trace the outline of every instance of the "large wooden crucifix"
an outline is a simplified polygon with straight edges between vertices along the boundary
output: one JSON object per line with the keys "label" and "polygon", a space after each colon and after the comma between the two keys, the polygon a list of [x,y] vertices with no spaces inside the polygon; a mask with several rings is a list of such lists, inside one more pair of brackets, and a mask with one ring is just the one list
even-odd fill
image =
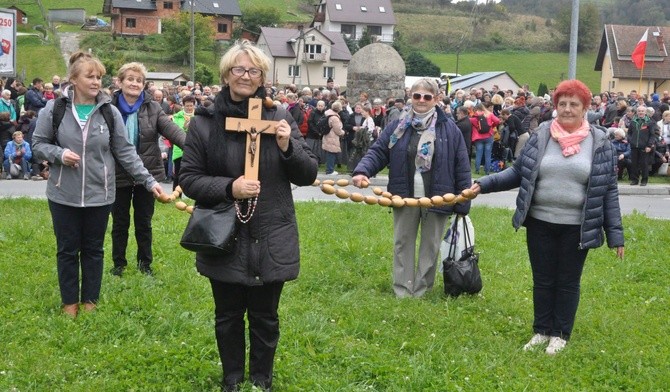
{"label": "large wooden crucifix", "polygon": [[259,162],[261,139],[260,134],[276,134],[275,127],[278,121],[261,120],[262,108],[262,100],[258,98],[249,98],[248,119],[230,117],[226,118],[225,130],[232,132],[245,132],[247,135],[246,141],[245,164],[245,168],[244,175],[245,179],[258,180]]}

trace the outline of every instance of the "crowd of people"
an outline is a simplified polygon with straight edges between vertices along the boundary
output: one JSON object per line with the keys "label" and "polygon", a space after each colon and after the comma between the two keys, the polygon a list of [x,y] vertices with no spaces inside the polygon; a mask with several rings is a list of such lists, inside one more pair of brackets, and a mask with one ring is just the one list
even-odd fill
{"label": "crowd of people", "polygon": [[[329,78],[325,85],[317,88],[305,87],[300,89],[295,85],[275,86],[270,80],[264,83],[265,94],[292,115],[309,147],[316,155],[328,174],[337,175],[341,172],[351,174],[358,162],[385,126],[399,119],[410,105],[409,87],[402,97],[370,97],[365,91],[353,99]],[[437,106],[456,122],[464,137],[475,174],[496,172],[508,166],[518,155],[531,134],[544,122],[552,119],[557,115],[551,99],[553,90],[542,96],[535,96],[525,86],[517,91],[500,89],[495,85],[488,89],[482,87],[448,93],[441,87],[436,98]],[[617,139],[617,148],[622,154],[618,168],[620,181],[627,176],[632,185],[647,185],[649,176],[655,175],[662,164],[670,160],[670,92],[645,96],[633,90],[626,94],[604,92],[593,97],[586,117],[591,124],[604,127],[613,141],[618,128],[625,133]],[[48,177],[48,163],[34,157],[27,159],[28,171],[21,167],[24,157],[18,156],[10,162],[6,149],[16,130],[22,130],[24,142],[30,145],[36,117],[47,102],[60,96],[68,83],[55,74],[49,84],[36,77],[27,89],[20,81],[10,78],[0,82],[0,141],[4,157],[2,179],[20,178],[38,180]],[[219,85],[204,86],[196,81],[181,86],[164,84],[160,87],[149,82],[143,86],[145,97],[158,103],[166,115],[186,131],[189,119],[197,108],[210,106],[221,89]],[[165,175],[161,181],[172,182],[176,188],[182,149],[166,138],[161,138]],[[122,86],[116,75],[111,84],[101,90],[112,97]],[[320,129],[319,120],[325,116],[331,133]],[[15,163],[14,174],[7,170],[7,163]],[[335,112],[339,118],[338,123],[331,120]]]}

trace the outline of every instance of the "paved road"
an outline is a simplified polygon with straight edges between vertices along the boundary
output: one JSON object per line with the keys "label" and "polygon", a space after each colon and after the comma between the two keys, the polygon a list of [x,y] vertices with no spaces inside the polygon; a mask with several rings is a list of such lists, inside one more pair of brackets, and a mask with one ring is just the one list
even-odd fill
{"label": "paved road", "polygon": [[[620,185],[620,202],[623,214],[630,214],[636,211],[653,218],[664,219],[670,219],[670,186],[664,185],[650,185],[646,187]],[[45,198],[46,181],[4,180],[0,180],[0,197],[22,197]],[[511,208],[515,207],[516,190],[492,194],[480,195],[474,203],[496,207]],[[316,200],[336,202],[341,200],[333,196],[322,194],[319,187],[298,187],[293,191],[295,200],[306,201]],[[372,180],[371,187],[379,186],[385,189],[387,178],[379,177]],[[346,187],[350,190],[372,195],[371,189],[365,190],[359,190],[353,187]],[[162,184],[165,190],[171,192],[171,184]],[[330,178],[320,175],[320,179]],[[340,178],[350,178],[347,176],[340,176]]]}

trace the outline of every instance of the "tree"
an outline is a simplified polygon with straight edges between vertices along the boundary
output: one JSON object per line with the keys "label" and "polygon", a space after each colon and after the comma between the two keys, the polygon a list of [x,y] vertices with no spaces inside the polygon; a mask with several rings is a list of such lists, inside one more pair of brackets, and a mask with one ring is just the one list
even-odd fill
{"label": "tree", "polygon": [[373,43],[372,37],[370,33],[367,28],[364,28],[361,37],[358,41],[358,47],[361,48],[370,44]]}
{"label": "tree", "polygon": [[[190,13],[183,12],[177,17],[173,19],[165,19],[163,22],[163,31],[162,35],[165,47],[169,48],[170,57],[174,60],[182,61],[183,66],[190,64],[189,60],[190,42]],[[195,34],[194,38],[195,44],[195,51],[203,50],[211,48],[211,41],[215,34],[212,18],[203,16],[199,14],[194,14],[194,28]]]}
{"label": "tree", "polygon": [[280,11],[274,7],[250,6],[243,10],[241,19],[244,29],[260,36],[260,28],[266,26],[276,26],[280,21]]}
{"label": "tree", "polygon": [[[598,35],[601,24],[598,9],[594,4],[589,3],[581,6],[579,12],[579,19],[577,52],[583,52],[592,49],[599,43]],[[571,22],[571,9],[567,6],[559,12],[556,23],[556,27],[563,36],[564,40],[561,47],[564,51],[569,49]]]}
{"label": "tree", "polygon": [[405,59],[406,71],[406,75],[419,76],[440,77],[440,68],[420,53],[415,51],[410,53],[409,53]]}
{"label": "tree", "polygon": [[548,88],[546,84],[542,82],[540,83],[539,84],[537,94],[538,97],[542,97],[546,94],[548,93]]}
{"label": "tree", "polygon": [[200,63],[196,64],[195,71],[195,81],[200,82],[204,86],[213,84],[214,80],[214,73],[205,65]]}
{"label": "tree", "polygon": [[344,35],[343,33],[343,38],[349,50],[352,55],[357,52],[360,49],[356,40],[350,36]]}

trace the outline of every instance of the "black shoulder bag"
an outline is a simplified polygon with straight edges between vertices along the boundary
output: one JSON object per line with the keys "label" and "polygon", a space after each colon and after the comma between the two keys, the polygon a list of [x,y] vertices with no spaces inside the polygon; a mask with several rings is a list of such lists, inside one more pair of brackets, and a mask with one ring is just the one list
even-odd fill
{"label": "black shoulder bag", "polygon": [[219,203],[211,208],[207,208],[196,205],[188,222],[180,242],[181,246],[188,250],[195,252],[214,256],[231,254],[235,251],[235,247],[237,239],[237,226],[238,222],[236,210],[234,203]]}
{"label": "black shoulder bag", "polygon": [[[474,250],[474,245],[470,236],[468,225],[463,222],[463,233],[458,233],[465,236],[466,249],[460,257],[456,260],[455,240],[450,242],[448,256],[443,262],[443,273],[445,294],[456,297],[463,293],[472,294],[479,293],[483,288],[478,262],[479,255]],[[452,227],[458,228],[458,222],[459,216],[456,214],[456,221]],[[458,238],[455,234],[452,238]]]}

